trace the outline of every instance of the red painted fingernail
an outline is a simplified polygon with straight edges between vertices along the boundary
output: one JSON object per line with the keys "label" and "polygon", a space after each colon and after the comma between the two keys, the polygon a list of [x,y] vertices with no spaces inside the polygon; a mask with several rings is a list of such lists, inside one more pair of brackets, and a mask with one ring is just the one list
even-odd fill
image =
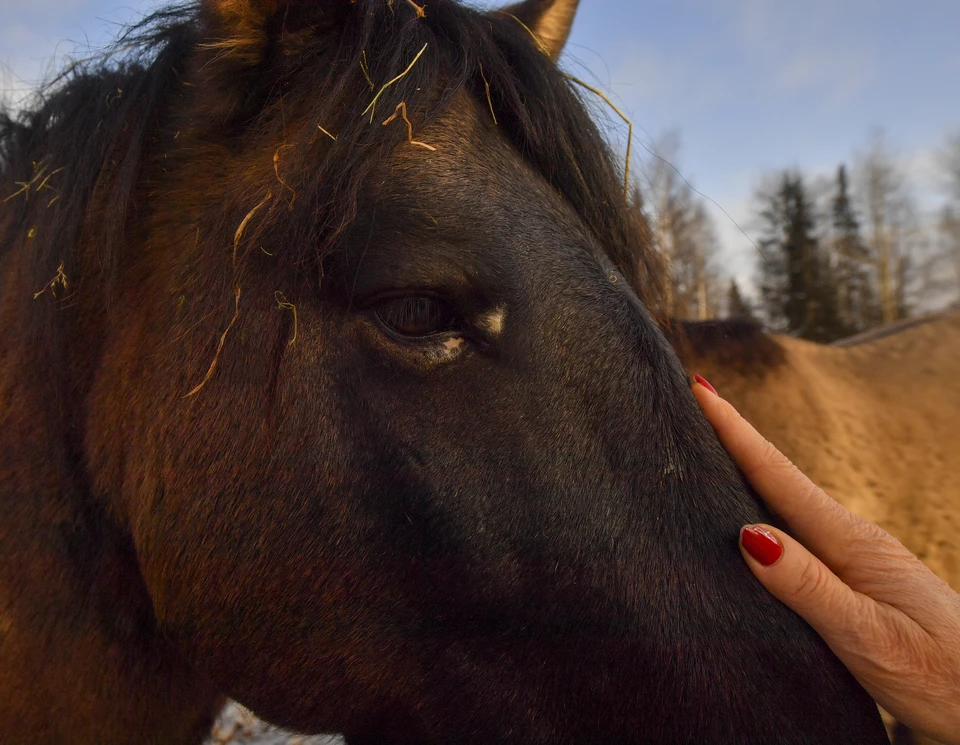
{"label": "red painted fingernail", "polygon": [[704,378],[698,374],[695,374],[694,377],[695,381],[704,387],[708,390],[715,395],[719,395],[715,388]]}
{"label": "red painted fingernail", "polygon": [[755,525],[750,525],[742,528],[740,538],[741,544],[751,556],[763,566],[769,566],[777,562],[783,554],[783,546],[772,532],[762,527]]}

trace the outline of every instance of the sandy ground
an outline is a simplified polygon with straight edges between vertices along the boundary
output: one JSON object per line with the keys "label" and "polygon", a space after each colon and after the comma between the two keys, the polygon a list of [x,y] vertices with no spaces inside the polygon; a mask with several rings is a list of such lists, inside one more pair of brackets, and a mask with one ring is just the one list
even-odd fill
{"label": "sandy ground", "polygon": [[338,736],[303,736],[280,729],[261,721],[248,710],[235,702],[230,702],[225,706],[217,720],[205,745],[344,745],[343,739]]}

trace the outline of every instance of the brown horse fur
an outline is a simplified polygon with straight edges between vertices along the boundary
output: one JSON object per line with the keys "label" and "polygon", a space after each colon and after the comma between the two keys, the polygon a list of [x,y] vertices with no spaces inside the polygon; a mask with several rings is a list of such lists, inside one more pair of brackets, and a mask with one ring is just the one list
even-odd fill
{"label": "brown horse fur", "polygon": [[[642,234],[624,203],[619,171],[572,85],[514,19],[446,2],[209,0],[197,8],[168,10],[121,42],[115,55],[75,68],[18,117],[0,116],[0,599],[0,741],[6,743],[186,743],[200,741],[225,693],[278,724],[302,730],[344,732],[351,742],[390,743],[883,742],[883,730],[870,699],[813,631],[760,588],[738,554],[735,537],[744,522],[773,519],[727,457],[698,408],[676,357],[644,307],[655,305],[652,250],[630,261]],[[402,102],[425,149],[410,145],[406,127],[380,125]]]}

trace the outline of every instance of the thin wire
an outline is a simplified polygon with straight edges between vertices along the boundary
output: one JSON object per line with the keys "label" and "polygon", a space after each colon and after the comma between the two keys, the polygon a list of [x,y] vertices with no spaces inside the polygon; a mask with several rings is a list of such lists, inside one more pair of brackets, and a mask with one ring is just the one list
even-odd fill
{"label": "thin wire", "polygon": [[765,262],[767,258],[758,245],[726,210],[715,200],[694,187],[673,164],[661,156],[649,147],[643,141],[638,139],[641,146],[651,155],[671,168],[692,191],[708,201],[718,208],[755,248]]}

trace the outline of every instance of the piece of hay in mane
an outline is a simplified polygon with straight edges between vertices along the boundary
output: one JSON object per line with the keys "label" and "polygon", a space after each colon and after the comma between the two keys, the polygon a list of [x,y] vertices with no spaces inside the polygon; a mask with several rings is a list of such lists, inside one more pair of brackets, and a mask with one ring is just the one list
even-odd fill
{"label": "piece of hay in mane", "polygon": [[23,194],[25,199],[29,199],[30,191],[39,180],[40,182],[33,191],[39,192],[45,189],[53,189],[49,185],[50,179],[55,175],[63,171],[65,167],[60,167],[48,173],[46,171],[46,167],[42,162],[38,163],[33,163],[34,174],[30,180],[25,182],[15,182],[16,185],[20,187],[17,191],[7,196],[3,201],[5,203],[22,194]]}
{"label": "piece of hay in mane", "polygon": [[[610,99],[607,95],[597,88],[567,73],[563,73],[564,77],[574,83],[579,85],[598,96],[628,125],[628,139],[625,157],[624,180],[624,196],[625,202],[629,203],[630,182],[629,175],[632,153],[633,131],[633,123]],[[524,28],[533,40],[540,51],[549,58],[550,54],[537,35],[518,17],[504,11],[493,11],[511,18]]]}
{"label": "piece of hay in mane", "polygon": [[271,190],[264,199],[250,210],[243,219],[235,232],[232,259],[232,263],[235,270],[236,270],[237,255],[238,247],[247,226],[256,213],[274,197]]}
{"label": "piece of hay in mane", "polygon": [[369,111],[370,115],[370,123],[373,124],[376,103],[385,90],[403,78],[409,73],[428,47],[426,42],[404,71],[383,85],[377,93],[366,109],[362,112],[361,117],[366,115]]}
{"label": "piece of hay in mane", "polygon": [[491,115],[495,126],[499,126],[492,102],[490,85],[484,73],[482,63],[479,63],[479,71],[485,85],[486,97]]}
{"label": "piece of hay in mane", "polygon": [[366,79],[368,84],[371,91],[375,90],[375,85],[369,73],[369,68],[366,59],[366,54],[364,50],[361,50],[361,54],[360,65],[362,71]]}
{"label": "piece of hay in mane", "polygon": [[412,0],[406,0],[414,9],[419,19],[420,18],[425,18],[426,16],[425,7],[418,5]]}
{"label": "piece of hay in mane", "polygon": [[332,134],[318,123],[317,126],[320,131],[328,137],[335,142],[337,141],[337,137]]}
{"label": "piece of hay in mane", "polygon": [[288,206],[292,210],[298,193],[286,183],[280,174],[279,170],[280,154],[283,150],[295,147],[295,145],[285,144],[280,146],[274,154],[273,159],[274,168],[277,179],[282,186],[291,192],[292,196]]}
{"label": "piece of hay in mane", "polygon": [[406,102],[401,102],[396,108],[395,112],[382,123],[382,126],[386,126],[393,122],[399,114],[407,126],[409,144],[421,147],[431,151],[436,151],[435,147],[430,145],[413,139],[413,131],[412,124],[407,115]]}
{"label": "piece of hay in mane", "polygon": [[286,309],[291,311],[293,315],[293,336],[288,343],[288,346],[293,344],[296,341],[298,333],[298,315],[296,305],[288,301],[283,292],[278,289],[275,293],[275,298],[278,304],[278,309]]}
{"label": "piece of hay in mane", "polygon": [[188,393],[183,398],[191,397],[201,390],[211,378],[217,366],[221,352],[223,348],[228,334],[235,324],[239,315],[239,302],[241,294],[241,289],[238,283],[235,287],[235,312],[229,324],[220,337],[218,345],[213,359],[202,381]]}
{"label": "piece of hay in mane", "polygon": [[61,260],[57,269],[56,274],[52,280],[39,291],[33,295],[34,301],[41,296],[49,289],[52,295],[56,298],[56,288],[59,286],[66,290],[68,286],[68,281],[64,271],[64,262]]}
{"label": "piece of hay in mane", "polygon": [[626,148],[624,174],[624,199],[629,204],[630,171],[633,136],[633,123],[602,91],[571,75],[564,73],[564,77],[602,98],[614,112],[626,122],[628,126],[628,139]]}

